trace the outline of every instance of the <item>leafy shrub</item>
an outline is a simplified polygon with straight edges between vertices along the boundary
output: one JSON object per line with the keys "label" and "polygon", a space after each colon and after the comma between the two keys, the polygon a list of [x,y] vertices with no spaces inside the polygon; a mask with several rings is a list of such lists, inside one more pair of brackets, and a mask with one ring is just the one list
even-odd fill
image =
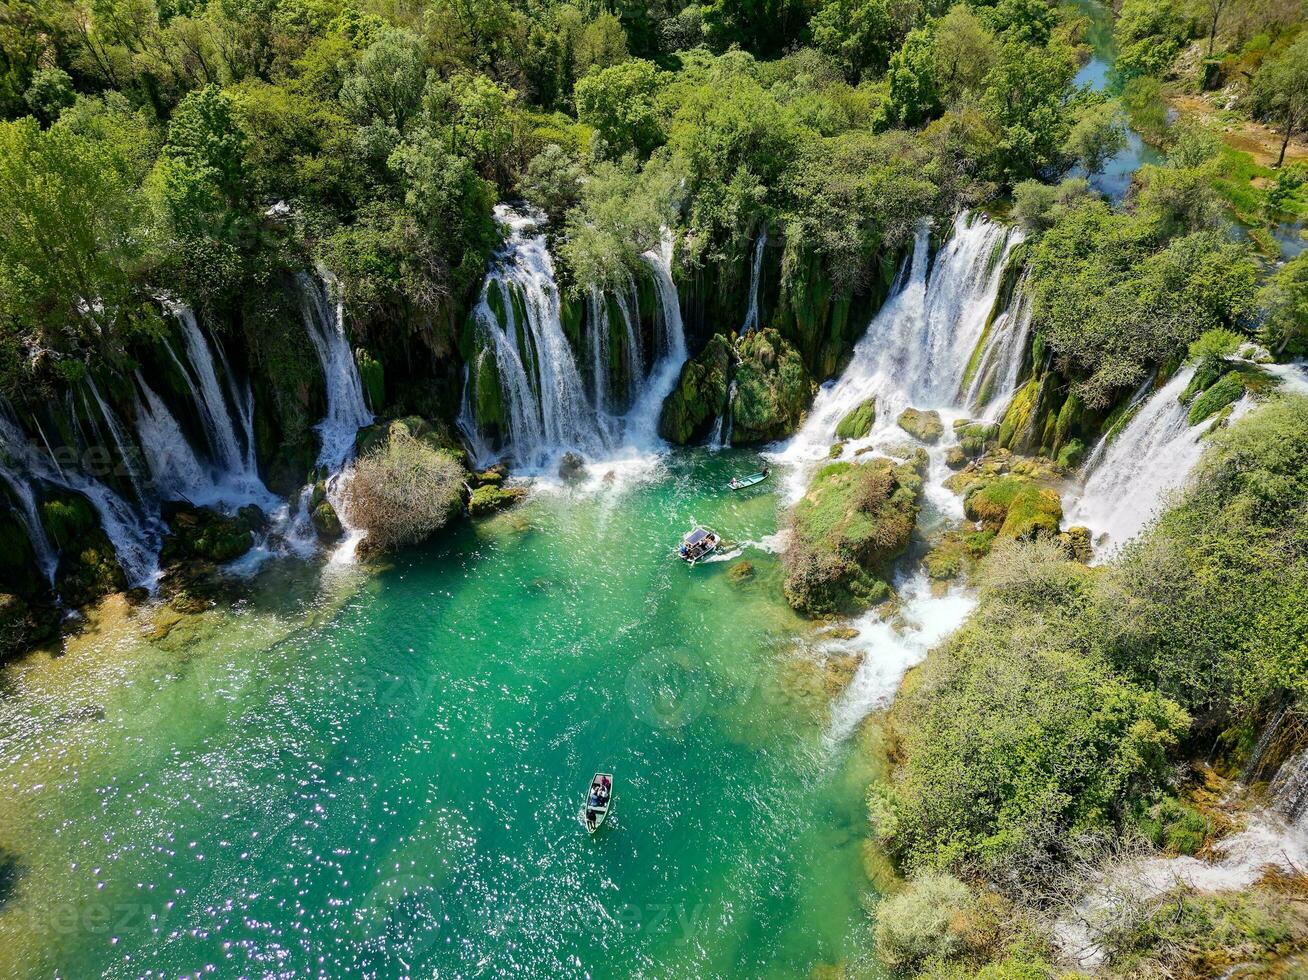
{"label": "leafy shrub", "polygon": [[371,548],[389,550],[419,542],[444,525],[461,510],[464,475],[463,467],[448,454],[432,448],[403,431],[393,430],[388,440],[361,458],[345,491],[346,508],[351,523],[366,530]]}
{"label": "leafy shrub", "polygon": [[947,958],[964,946],[959,920],[973,904],[973,897],[965,884],[949,874],[927,873],[915,879],[894,895],[881,901],[875,909],[877,956],[891,968],[909,970],[923,966],[927,961]]}

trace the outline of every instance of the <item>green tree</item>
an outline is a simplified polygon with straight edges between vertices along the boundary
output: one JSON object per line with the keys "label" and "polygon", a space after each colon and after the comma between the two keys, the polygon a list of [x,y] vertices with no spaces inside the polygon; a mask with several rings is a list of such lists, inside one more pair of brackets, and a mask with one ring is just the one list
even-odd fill
{"label": "green tree", "polygon": [[933,117],[940,112],[940,98],[936,72],[934,33],[930,27],[923,27],[909,33],[898,51],[891,57],[886,79],[888,86],[888,97],[884,112],[886,123],[893,126],[913,126]]}
{"label": "green tree", "polygon": [[1065,154],[1082,165],[1088,174],[1093,175],[1100,173],[1108,162],[1127,146],[1127,133],[1123,111],[1115,100],[1091,102],[1081,109],[1069,132],[1064,147]]}
{"label": "green tree", "polygon": [[388,27],[364,52],[355,71],[345,80],[340,93],[340,99],[347,112],[360,123],[391,128],[399,137],[403,137],[410,122],[419,112],[427,79],[428,68],[426,44],[421,37],[407,30]]}
{"label": "green tree", "polygon": [[830,0],[814,14],[811,23],[814,43],[840,65],[847,78],[855,82],[865,75],[875,77],[883,72],[893,51],[899,42],[887,0]]}
{"label": "green tree", "polygon": [[580,199],[584,173],[577,159],[557,144],[550,143],[531,160],[518,184],[519,190],[530,203],[540,208],[552,219],[557,219]]}
{"label": "green tree", "polygon": [[59,67],[39,69],[32,77],[31,83],[24,94],[24,100],[34,116],[44,125],[49,125],[57,119],[62,111],[73,104],[75,97],[71,77]]}
{"label": "green tree", "polygon": [[664,141],[665,136],[657,102],[661,82],[659,69],[652,62],[635,59],[591,73],[577,83],[576,96],[578,115],[581,121],[593,126],[605,143],[610,155],[616,157],[632,151],[645,156]]}
{"label": "green tree", "polygon": [[1271,277],[1260,293],[1259,304],[1264,313],[1262,329],[1267,346],[1280,353],[1288,353],[1298,356],[1308,355],[1308,252],[1303,252],[1284,265]]}
{"label": "green tree", "polygon": [[1294,133],[1303,131],[1308,122],[1308,32],[1304,32],[1279,56],[1266,61],[1255,74],[1252,85],[1252,94],[1255,107],[1262,117],[1275,122],[1282,135],[1281,145],[1276,167],[1283,165],[1288,144]]}
{"label": "green tree", "polygon": [[1076,69],[1076,62],[1070,49],[1061,43],[1054,43],[1044,48],[1009,41],[1003,45],[999,60],[986,78],[982,104],[1001,137],[1001,169],[1010,179],[1038,174],[1058,160],[1070,129],[1065,104]]}
{"label": "green tree", "polygon": [[[140,191],[141,161],[127,146],[135,139],[148,143],[148,134],[129,131],[112,140],[82,135],[60,124],[43,131],[31,117],[0,124],[0,331],[16,334],[33,365],[83,348],[107,350],[119,339],[119,329],[133,304],[150,256],[151,233],[148,212]],[[137,125],[130,115],[118,120],[124,128]]]}

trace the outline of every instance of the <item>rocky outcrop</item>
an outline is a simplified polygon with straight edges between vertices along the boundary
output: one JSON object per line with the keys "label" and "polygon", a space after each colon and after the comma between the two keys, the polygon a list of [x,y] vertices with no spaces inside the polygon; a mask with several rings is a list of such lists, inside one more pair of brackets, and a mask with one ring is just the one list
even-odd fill
{"label": "rocky outcrop", "polygon": [[1058,492],[1027,477],[1010,474],[991,481],[986,481],[973,485],[964,496],[964,510],[967,516],[1002,538],[1027,540],[1039,537],[1057,537],[1062,517],[1061,501]]}
{"label": "rocky outcrop", "polygon": [[814,477],[806,493],[791,513],[792,540],[784,558],[786,573],[783,591],[792,608],[812,615],[851,612],[887,598],[891,591],[887,579],[890,563],[907,547],[916,523],[926,462],[926,453],[919,449],[910,461],[902,463],[881,456],[864,463],[836,462],[823,467]]}
{"label": "rocky outcrop", "polygon": [[127,582],[110,540],[101,528],[94,509],[83,496],[70,492],[62,492],[41,503],[41,517],[48,537],[60,555],[55,578],[55,588],[60,598],[68,606],[81,607],[109,594],[126,590]]}
{"label": "rocky outcrop", "polygon": [[934,410],[922,411],[911,407],[902,411],[896,420],[897,425],[907,433],[923,443],[932,444],[939,442],[944,432],[943,425],[938,412]]}
{"label": "rocky outcrop", "polygon": [[776,330],[766,329],[749,333],[738,342],[736,350],[735,389],[731,403],[732,437],[735,444],[768,442],[789,436],[798,429],[816,389],[800,355]]}
{"label": "rocky outcrop", "polygon": [[725,410],[732,367],[732,349],[727,339],[720,334],[714,334],[703,351],[683,365],[677,385],[664,403],[659,426],[660,436],[675,444],[687,444],[706,437],[717,417]]}
{"label": "rocky outcrop", "polygon": [[225,515],[211,509],[186,505],[171,505],[165,508],[164,517],[172,532],[165,539],[160,561],[166,565],[188,560],[198,560],[219,564],[239,558],[250,550],[254,543],[254,532],[263,526],[265,519],[258,507],[251,505],[244,507],[234,516]]}
{"label": "rocky outcrop", "polygon": [[474,489],[469,497],[468,508],[469,515],[474,518],[483,517],[517,503],[526,496],[527,490],[523,487],[506,487],[489,484]]}
{"label": "rocky outcrop", "polygon": [[864,401],[842,418],[836,426],[835,435],[842,440],[854,440],[864,438],[869,434],[876,420],[876,402],[875,397],[870,397]]}

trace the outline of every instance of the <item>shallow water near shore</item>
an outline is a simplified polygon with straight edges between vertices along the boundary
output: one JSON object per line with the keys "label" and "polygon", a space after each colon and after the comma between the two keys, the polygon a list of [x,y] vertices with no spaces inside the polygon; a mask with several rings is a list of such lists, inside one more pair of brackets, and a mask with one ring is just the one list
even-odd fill
{"label": "shallow water near shore", "polygon": [[[780,600],[775,483],[734,494],[719,490],[731,474],[756,468],[752,453],[675,452],[643,474],[536,492],[527,505],[408,553],[384,571],[279,563],[264,570],[250,599],[235,609],[186,618],[160,639],[144,633],[148,618],[111,603],[60,658],[42,654],[6,668],[0,681],[0,976],[220,976],[806,976],[819,964],[870,960],[863,848],[870,763],[851,738],[832,743],[827,700],[796,678],[797,657],[818,638]],[[688,568],[669,552],[692,520],[714,526],[756,569],[752,581],[732,583],[727,560]],[[577,819],[582,791],[596,769],[617,775],[611,823],[591,839]]]}

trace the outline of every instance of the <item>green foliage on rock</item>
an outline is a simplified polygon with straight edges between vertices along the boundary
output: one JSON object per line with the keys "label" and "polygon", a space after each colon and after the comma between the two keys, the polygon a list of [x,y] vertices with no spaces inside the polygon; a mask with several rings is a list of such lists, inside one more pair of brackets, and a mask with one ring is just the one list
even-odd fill
{"label": "green foliage on rock", "polygon": [[1057,536],[1062,516],[1061,503],[1058,492],[1019,475],[1009,475],[990,482],[979,483],[970,488],[964,499],[964,511],[970,519],[980,522],[1000,538],[1025,539]]}
{"label": "green foliage on rock", "polygon": [[939,413],[934,410],[923,411],[913,408],[907,408],[897,417],[896,422],[899,427],[919,441],[929,444],[933,444],[939,441],[944,432]]}
{"label": "green foliage on rock", "polygon": [[487,484],[474,489],[468,502],[468,514],[474,518],[484,516],[511,505],[521,500],[526,494],[525,488],[517,487],[505,487],[493,484]]}
{"label": "green foliage on rock", "polygon": [[1117,674],[1107,658],[1089,643],[1084,617],[1095,590],[1091,571],[1068,559],[1058,542],[1011,543],[993,553],[983,569],[980,606],[966,624],[931,656],[892,708],[892,721],[904,762],[891,789],[873,794],[870,815],[883,838],[911,867],[970,868],[1011,879],[1039,873],[1043,862],[1055,860],[1083,834],[1105,834],[1122,825],[1131,800],[1168,780],[1168,754],[1189,726],[1189,716],[1172,701]]}
{"label": "green foliage on rock", "polygon": [[1188,418],[1189,424],[1195,425],[1211,417],[1243,396],[1245,392],[1245,383],[1242,374],[1236,371],[1231,371],[1224,374],[1191,402]]}
{"label": "green foliage on rock", "polygon": [[786,437],[798,429],[815,391],[815,386],[798,353],[773,328],[751,332],[739,340],[736,347],[735,390],[730,407],[734,442],[741,444],[770,441]]}
{"label": "green foliage on rock", "polygon": [[677,385],[663,404],[659,429],[661,437],[673,443],[686,444],[706,434],[716,418],[726,409],[728,388],[731,373],[732,351],[729,342],[720,334],[714,334],[702,352],[683,365]]}
{"label": "green foliage on rock", "polygon": [[900,463],[880,457],[861,464],[842,462],[829,464],[818,471],[804,496],[791,512],[792,539],[784,558],[786,573],[784,593],[793,608],[812,614],[834,613],[862,607],[887,597],[890,589],[884,579],[890,561],[905,550],[915,525],[922,485],[921,471],[925,466],[925,453],[919,450],[910,462]]}
{"label": "green foliage on rock", "polygon": [[876,419],[876,402],[875,397],[870,397],[861,403],[843,417],[836,426],[835,435],[840,439],[860,439],[865,437],[869,434]]}

